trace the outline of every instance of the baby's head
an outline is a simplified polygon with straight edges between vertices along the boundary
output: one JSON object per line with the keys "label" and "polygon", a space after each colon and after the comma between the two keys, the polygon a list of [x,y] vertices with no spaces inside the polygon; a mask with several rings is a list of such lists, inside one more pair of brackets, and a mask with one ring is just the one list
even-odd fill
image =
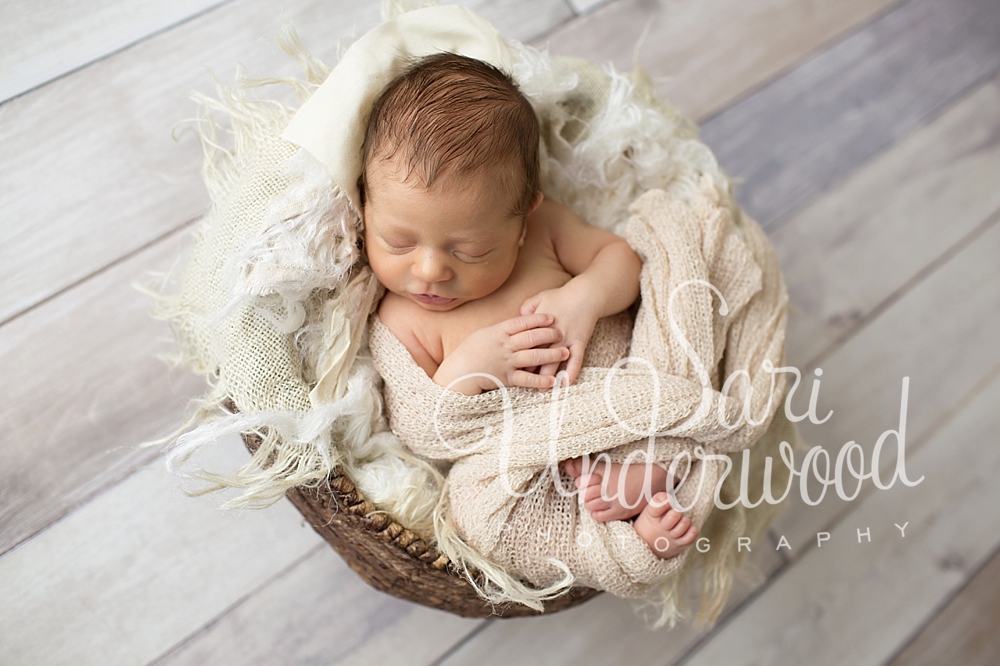
{"label": "baby's head", "polygon": [[365,224],[365,243],[369,262],[378,279],[389,289],[431,310],[448,310],[496,291],[510,275],[526,232],[526,216],[540,204],[538,148],[539,126],[531,105],[508,76],[487,63],[451,54],[438,54],[421,59],[390,83],[373,105],[362,150],[363,170],[359,181]]}

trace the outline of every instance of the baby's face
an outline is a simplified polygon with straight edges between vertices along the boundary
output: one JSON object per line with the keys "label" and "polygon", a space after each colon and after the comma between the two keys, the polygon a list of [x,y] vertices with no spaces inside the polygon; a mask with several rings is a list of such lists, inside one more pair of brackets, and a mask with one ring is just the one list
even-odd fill
{"label": "baby's face", "polygon": [[507,280],[513,270],[526,229],[521,217],[510,215],[511,202],[492,171],[457,176],[447,173],[437,179],[429,190],[415,181],[404,183],[394,161],[381,161],[369,167],[364,215],[366,252],[373,272],[387,289],[432,311],[447,311],[493,293]]}

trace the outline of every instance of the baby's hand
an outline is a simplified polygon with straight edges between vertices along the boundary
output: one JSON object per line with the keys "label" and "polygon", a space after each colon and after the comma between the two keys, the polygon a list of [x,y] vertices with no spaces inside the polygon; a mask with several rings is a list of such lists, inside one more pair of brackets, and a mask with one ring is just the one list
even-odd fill
{"label": "baby's hand", "polygon": [[[481,329],[470,335],[443,361],[434,376],[433,382],[469,396],[497,388],[496,380],[507,386],[547,389],[554,385],[554,373],[550,376],[530,372],[525,369],[559,363],[571,356],[566,346],[546,347],[560,341],[561,333],[550,325],[554,322],[552,315],[539,313],[518,317]],[[479,373],[490,376],[467,376]]]}
{"label": "baby's hand", "polygon": [[[520,311],[523,317],[532,314],[550,314],[554,316],[554,326],[561,334],[561,344],[569,348],[569,357],[566,361],[567,380],[571,385],[578,376],[583,364],[584,354],[599,316],[594,306],[594,299],[581,287],[582,283],[578,281],[571,281],[562,287],[543,291],[528,299],[522,305]],[[543,364],[538,374],[543,377],[555,377],[561,361]]]}

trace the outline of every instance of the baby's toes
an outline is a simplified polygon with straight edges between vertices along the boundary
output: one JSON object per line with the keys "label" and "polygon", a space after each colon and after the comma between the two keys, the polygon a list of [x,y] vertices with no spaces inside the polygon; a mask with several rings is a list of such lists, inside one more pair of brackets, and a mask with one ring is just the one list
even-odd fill
{"label": "baby's toes", "polygon": [[565,470],[571,477],[576,478],[580,477],[582,473],[582,458],[576,458],[565,461]]}
{"label": "baby's toes", "polygon": [[697,527],[693,525],[690,525],[686,532],[681,536],[674,539],[674,541],[677,545],[684,546],[689,545],[695,541],[699,535],[699,531]]}
{"label": "baby's toes", "polygon": [[670,508],[659,520],[660,528],[672,535],[675,528],[684,518],[682,514]]}
{"label": "baby's toes", "polygon": [[593,492],[599,494],[601,489],[602,479],[600,475],[591,473],[591,474],[582,475],[576,479],[576,484],[587,497],[592,496]]}
{"label": "baby's toes", "polygon": [[606,522],[621,519],[615,507],[611,506],[607,503],[604,503],[604,507],[595,509],[593,509],[589,506],[587,507],[590,511],[593,518],[598,522]]}
{"label": "baby's toes", "polygon": [[599,487],[601,482],[601,478],[599,475],[591,473],[592,474],[582,474],[574,479],[576,487],[580,489],[581,493],[586,491],[590,487],[594,486],[595,484]]}
{"label": "baby's toes", "polygon": [[654,494],[649,503],[644,510],[652,518],[658,519],[665,515],[670,510],[669,495],[665,492],[659,492]]}
{"label": "baby's toes", "polygon": [[613,504],[603,497],[601,493],[601,486],[599,484],[587,487],[584,497],[584,505],[590,512],[602,511],[611,507]]}
{"label": "baby's toes", "polygon": [[614,505],[610,502],[602,498],[598,495],[597,497],[589,499],[585,499],[584,504],[585,508],[593,514],[595,518],[598,518],[597,514],[614,508]]}
{"label": "baby's toes", "polygon": [[686,516],[681,515],[675,526],[669,530],[669,533],[672,538],[676,540],[685,535],[691,526],[690,519]]}

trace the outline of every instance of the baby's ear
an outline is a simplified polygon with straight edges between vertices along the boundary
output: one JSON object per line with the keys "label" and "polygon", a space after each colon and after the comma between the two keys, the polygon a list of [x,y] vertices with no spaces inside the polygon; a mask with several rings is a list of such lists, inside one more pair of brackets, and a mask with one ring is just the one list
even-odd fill
{"label": "baby's ear", "polygon": [[542,191],[538,190],[535,195],[529,207],[528,214],[534,212],[540,205],[544,199],[544,195]]}

